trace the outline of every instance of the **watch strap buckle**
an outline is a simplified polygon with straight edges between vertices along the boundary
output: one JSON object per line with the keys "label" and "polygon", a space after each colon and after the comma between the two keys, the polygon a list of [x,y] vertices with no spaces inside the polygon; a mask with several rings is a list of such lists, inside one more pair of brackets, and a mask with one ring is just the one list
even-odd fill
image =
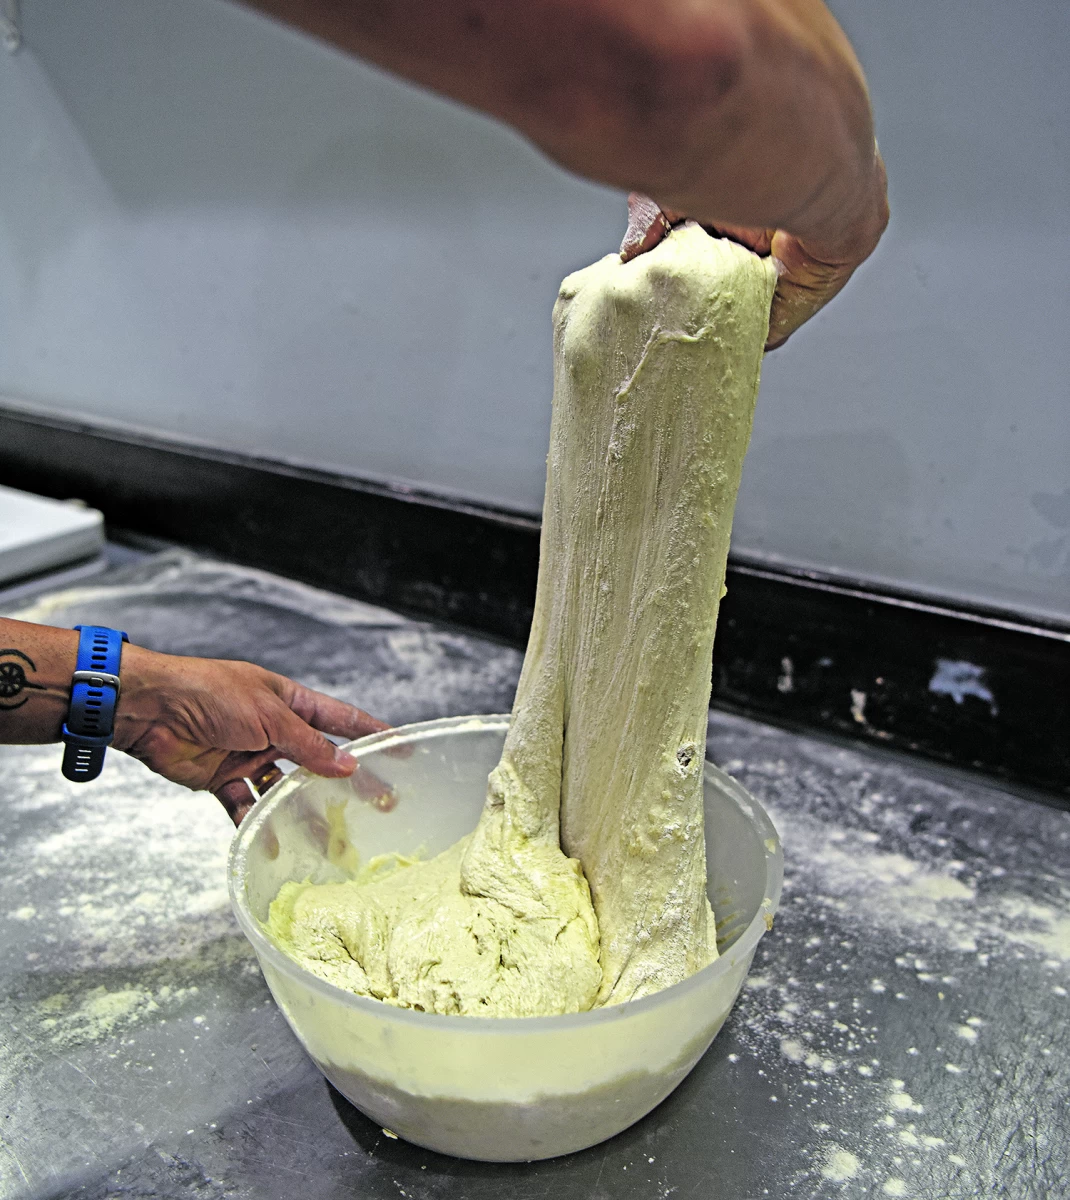
{"label": "watch strap buckle", "polygon": [[72,676],[72,685],[79,683],[85,683],[94,687],[110,686],[114,688],[116,702],[121,692],[120,676],[103,671],[85,670],[76,670]]}
{"label": "watch strap buckle", "polygon": [[119,675],[123,643],[128,639],[124,632],[102,626],[75,626],[80,634],[76,669],[72,676],[69,710],[61,730],[64,749],[61,771],[65,777],[76,782],[87,782],[99,776],[103,767],[106,750],[113,740],[115,713],[121,690]]}

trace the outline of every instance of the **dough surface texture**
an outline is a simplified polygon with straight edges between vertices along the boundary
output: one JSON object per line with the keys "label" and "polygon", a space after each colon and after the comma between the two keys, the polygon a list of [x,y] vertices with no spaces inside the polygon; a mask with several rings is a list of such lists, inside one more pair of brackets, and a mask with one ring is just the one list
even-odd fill
{"label": "dough surface texture", "polygon": [[713,642],[735,500],[749,436],[776,274],[771,262],[690,223],[626,265],[614,254],[565,279],[554,312],[554,405],[535,612],[509,733],[476,831],[433,859],[342,884],[286,884],[271,907],[269,929],[277,942],[307,968],[349,990],[407,1007],[470,1015],[520,1016],[580,1011],[647,995],[682,980],[717,957],[714,918],[707,898],[702,779]]}

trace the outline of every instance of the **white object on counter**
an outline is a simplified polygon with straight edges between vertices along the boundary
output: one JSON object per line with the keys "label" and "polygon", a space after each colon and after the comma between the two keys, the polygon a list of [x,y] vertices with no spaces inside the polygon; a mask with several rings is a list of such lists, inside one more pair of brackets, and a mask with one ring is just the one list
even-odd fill
{"label": "white object on counter", "polygon": [[105,544],[104,521],[101,513],[73,501],[59,501],[0,486],[0,584],[83,560],[102,552]]}

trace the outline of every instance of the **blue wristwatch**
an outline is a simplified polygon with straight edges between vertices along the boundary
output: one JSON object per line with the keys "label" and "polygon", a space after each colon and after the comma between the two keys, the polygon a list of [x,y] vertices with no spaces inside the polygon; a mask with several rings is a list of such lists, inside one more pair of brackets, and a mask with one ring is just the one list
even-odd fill
{"label": "blue wristwatch", "polygon": [[100,776],[107,746],[113,741],[115,712],[120,692],[119,674],[123,643],[128,640],[126,633],[104,627],[74,626],[80,633],[76,669],[72,678],[71,697],[67,719],[62,728],[62,740],[65,745],[61,770],[64,777],[77,782],[87,782]]}

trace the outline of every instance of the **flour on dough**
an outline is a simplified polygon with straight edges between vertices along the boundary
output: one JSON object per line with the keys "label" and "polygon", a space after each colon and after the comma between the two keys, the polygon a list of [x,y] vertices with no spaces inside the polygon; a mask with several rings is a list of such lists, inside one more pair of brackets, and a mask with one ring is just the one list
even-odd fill
{"label": "flour on dough", "polygon": [[535,615],[503,757],[490,777],[486,806],[474,833],[430,861],[403,867],[372,882],[285,886],[272,906],[269,927],[278,942],[310,970],[353,991],[407,1007],[471,1015],[517,1016],[570,1012],[640,997],[682,980],[717,956],[713,916],[707,899],[702,784],[712,647],[736,495],[749,434],[776,275],[771,263],[690,223],[629,264],[610,256],[564,280],[554,312],[555,360],[554,406]]}

